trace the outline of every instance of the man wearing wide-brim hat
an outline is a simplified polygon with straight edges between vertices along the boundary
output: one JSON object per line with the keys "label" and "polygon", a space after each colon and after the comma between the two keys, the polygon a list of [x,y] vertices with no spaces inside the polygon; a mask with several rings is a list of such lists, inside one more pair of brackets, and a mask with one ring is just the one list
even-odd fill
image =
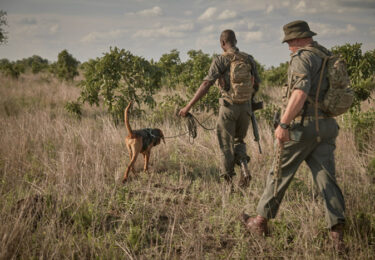
{"label": "man wearing wide-brim hat", "polygon": [[[322,77],[322,80],[319,84],[324,55],[332,55],[327,49],[311,39],[317,34],[311,31],[308,24],[304,21],[297,20],[283,26],[284,34],[283,42],[287,43],[291,52],[291,57],[288,70],[288,86],[284,95],[286,103],[278,125],[275,131],[276,143],[280,152],[280,160],[274,162],[274,167],[268,177],[266,187],[257,207],[257,216],[252,218],[245,214],[242,219],[249,230],[258,234],[268,234],[267,222],[270,218],[275,218],[284,195],[296,172],[301,163],[305,161],[311,170],[314,181],[324,200],[326,218],[334,248],[339,251],[343,251],[343,229],[345,221],[345,205],[343,195],[336,181],[335,172],[335,163],[334,159],[335,141],[338,134],[338,126],[334,118],[328,116],[321,110],[314,111],[314,102],[318,86],[320,84],[320,88],[318,100],[320,102],[328,87],[327,77]],[[315,128],[317,119],[319,124],[319,129]]]}

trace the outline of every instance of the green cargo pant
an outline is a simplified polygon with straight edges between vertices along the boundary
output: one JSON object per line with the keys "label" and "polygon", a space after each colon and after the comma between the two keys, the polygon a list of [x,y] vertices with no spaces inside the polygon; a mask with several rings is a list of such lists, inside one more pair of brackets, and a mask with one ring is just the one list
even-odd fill
{"label": "green cargo pant", "polygon": [[234,169],[235,163],[239,164],[241,160],[249,161],[249,158],[246,153],[246,146],[244,139],[246,136],[251,117],[251,103],[247,102],[240,104],[231,104],[225,101],[221,98],[219,101],[220,105],[219,114],[216,127],[217,131],[217,136],[221,152],[222,160],[221,158],[222,177],[228,176],[231,177],[235,175]]}
{"label": "green cargo pant", "polygon": [[265,190],[258,204],[257,213],[267,219],[274,218],[276,215],[284,195],[296,172],[301,163],[305,160],[311,171],[313,179],[324,200],[326,220],[329,227],[345,222],[345,215],[344,217],[345,205],[343,195],[336,181],[335,172],[335,163],[334,159],[335,141],[338,134],[338,126],[334,118],[320,119],[319,122],[321,142],[317,142],[317,136],[315,128],[315,119],[308,117],[303,126],[296,124],[292,125],[290,132],[290,137],[291,141],[284,143],[284,149],[281,158],[281,172],[280,177],[277,182],[277,191],[274,195],[275,183],[273,169],[268,176]]}

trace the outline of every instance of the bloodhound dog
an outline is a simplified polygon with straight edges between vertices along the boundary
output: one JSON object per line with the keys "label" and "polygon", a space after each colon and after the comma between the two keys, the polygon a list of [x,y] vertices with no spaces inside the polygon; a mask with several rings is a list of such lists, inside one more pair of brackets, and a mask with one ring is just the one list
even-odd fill
{"label": "bloodhound dog", "polygon": [[125,172],[122,182],[124,183],[127,181],[129,172],[131,169],[135,174],[134,165],[139,154],[142,153],[144,157],[144,171],[148,171],[148,167],[150,156],[151,149],[159,144],[162,139],[165,145],[165,142],[163,133],[160,129],[154,128],[146,128],[138,130],[132,130],[128,118],[128,111],[132,104],[130,101],[124,112],[125,123],[128,133],[127,138],[126,136],[125,141],[126,145],[129,152],[130,162]]}

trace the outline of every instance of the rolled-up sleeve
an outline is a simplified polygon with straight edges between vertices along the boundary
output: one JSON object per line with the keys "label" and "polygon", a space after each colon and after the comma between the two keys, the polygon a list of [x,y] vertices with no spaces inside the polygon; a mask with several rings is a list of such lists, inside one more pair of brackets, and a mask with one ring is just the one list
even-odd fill
{"label": "rolled-up sleeve", "polygon": [[220,56],[214,58],[209,69],[207,76],[202,80],[207,81],[208,81],[212,84],[214,84],[217,79],[223,74],[223,63],[220,59]]}
{"label": "rolled-up sleeve", "polygon": [[311,87],[311,75],[310,71],[311,71],[309,62],[308,62],[302,57],[298,55],[294,57],[293,58],[290,65],[290,79],[291,89],[299,89],[303,91],[307,94],[309,94]]}

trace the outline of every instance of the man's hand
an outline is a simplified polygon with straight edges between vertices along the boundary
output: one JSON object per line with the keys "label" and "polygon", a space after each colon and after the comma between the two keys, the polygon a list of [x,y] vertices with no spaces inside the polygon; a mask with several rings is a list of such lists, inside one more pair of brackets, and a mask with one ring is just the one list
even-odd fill
{"label": "man's hand", "polygon": [[[307,98],[307,94],[303,91],[299,89],[295,89],[292,93],[287,105],[285,112],[282,116],[280,122],[281,122],[285,124],[290,124],[291,121],[300,113]],[[276,128],[275,132],[275,136],[279,142],[280,146],[281,145],[285,142],[290,141],[289,132],[289,131],[290,130],[281,128],[280,125]]]}
{"label": "man's hand", "polygon": [[285,142],[290,141],[289,132],[289,130],[288,129],[284,129],[279,126],[278,126],[275,131],[275,136],[277,139],[280,145],[284,143]]}
{"label": "man's hand", "polygon": [[188,113],[190,109],[188,106],[186,106],[179,111],[179,116],[186,117],[186,116]]}

